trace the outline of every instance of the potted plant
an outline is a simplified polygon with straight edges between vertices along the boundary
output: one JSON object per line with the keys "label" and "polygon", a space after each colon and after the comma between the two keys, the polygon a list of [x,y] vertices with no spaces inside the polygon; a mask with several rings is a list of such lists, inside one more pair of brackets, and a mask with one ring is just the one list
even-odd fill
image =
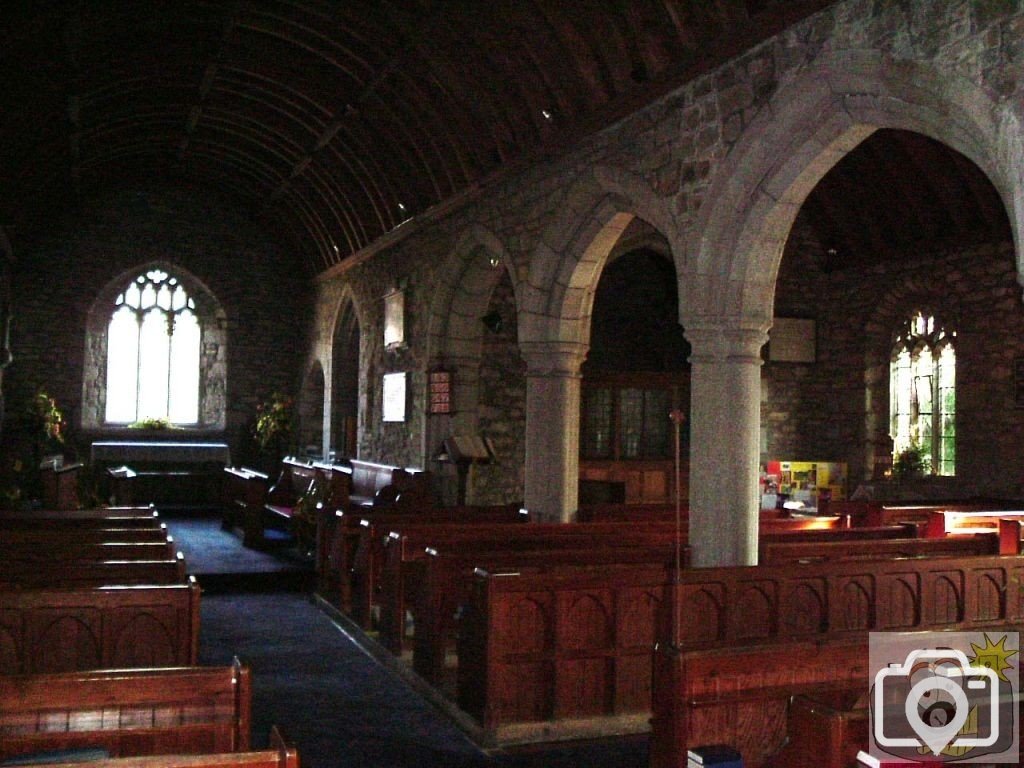
{"label": "potted plant", "polygon": [[290,442],[293,429],[293,417],[294,403],[292,398],[275,391],[269,398],[257,405],[253,434],[260,452],[263,469],[269,474],[276,470]]}
{"label": "potted plant", "polygon": [[924,476],[929,469],[929,462],[920,446],[914,443],[898,453],[893,461],[893,476],[897,481],[918,479]]}

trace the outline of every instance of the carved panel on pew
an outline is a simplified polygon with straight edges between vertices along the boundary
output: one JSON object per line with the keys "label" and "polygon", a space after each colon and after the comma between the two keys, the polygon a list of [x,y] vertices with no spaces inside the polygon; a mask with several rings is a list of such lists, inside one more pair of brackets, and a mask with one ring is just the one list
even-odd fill
{"label": "carved panel on pew", "polygon": [[178,753],[235,752],[250,749],[251,679],[249,669],[237,661],[230,667],[183,667],[167,669],[120,669],[68,674],[41,674],[0,677],[0,759],[42,751],[103,747],[113,757]]}
{"label": "carved panel on pew", "polygon": [[197,663],[200,589],[192,577],[187,583],[170,585],[0,591],[0,674],[21,674],[138,666],[177,666]]}

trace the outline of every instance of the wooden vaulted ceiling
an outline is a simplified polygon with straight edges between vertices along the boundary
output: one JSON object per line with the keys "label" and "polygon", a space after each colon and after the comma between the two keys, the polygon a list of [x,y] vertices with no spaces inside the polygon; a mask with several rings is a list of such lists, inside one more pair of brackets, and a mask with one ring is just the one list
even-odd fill
{"label": "wooden vaulted ceiling", "polygon": [[[7,0],[0,15],[0,226],[15,239],[99,187],[139,179],[180,179],[229,191],[254,215],[288,235],[314,275],[369,249],[410,217],[459,201],[514,170],[570,147],[576,142],[831,2],[825,0],[76,0]],[[879,131],[841,161],[812,192],[800,215],[823,243],[827,269],[904,252],[922,241],[1004,236],[1009,225],[993,187],[969,160],[933,141],[905,132]]]}
{"label": "wooden vaulted ceiling", "polygon": [[74,0],[10,0],[0,15],[0,224],[16,235],[44,223],[55,210],[102,186],[132,178],[181,178],[232,192],[261,217],[291,235],[316,274],[364,250],[410,217],[450,203],[523,165],[560,150],[824,6],[829,0]]}

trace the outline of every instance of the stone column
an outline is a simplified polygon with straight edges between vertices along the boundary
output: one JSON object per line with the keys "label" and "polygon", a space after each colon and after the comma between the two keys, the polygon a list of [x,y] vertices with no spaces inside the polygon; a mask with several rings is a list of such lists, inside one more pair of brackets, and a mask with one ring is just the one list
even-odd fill
{"label": "stone column", "polygon": [[690,493],[689,542],[692,566],[755,565],[757,560],[759,506],[757,482],[760,453],[760,349],[768,338],[765,330],[691,324],[684,326],[686,337],[691,342]]}
{"label": "stone column", "polygon": [[580,400],[581,386],[580,367],[588,350],[585,345],[566,342],[532,342],[520,344],[527,366],[525,472],[525,505],[535,519],[547,522],[571,522],[577,508],[578,496]]}

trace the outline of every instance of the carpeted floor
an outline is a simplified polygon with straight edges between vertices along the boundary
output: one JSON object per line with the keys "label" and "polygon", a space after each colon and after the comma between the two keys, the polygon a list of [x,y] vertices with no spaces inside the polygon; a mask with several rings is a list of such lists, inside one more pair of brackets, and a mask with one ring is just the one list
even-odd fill
{"label": "carpeted floor", "polygon": [[531,768],[646,768],[647,739],[629,738],[484,754],[440,711],[362,649],[359,643],[310,600],[303,580],[310,566],[284,543],[268,553],[244,549],[237,535],[221,531],[217,520],[203,517],[169,518],[167,525],[203,588],[200,653],[201,664],[228,664],[235,655],[252,668],[254,681],[253,736],[255,746],[264,746],[271,725],[278,725],[298,745],[304,768]]}

